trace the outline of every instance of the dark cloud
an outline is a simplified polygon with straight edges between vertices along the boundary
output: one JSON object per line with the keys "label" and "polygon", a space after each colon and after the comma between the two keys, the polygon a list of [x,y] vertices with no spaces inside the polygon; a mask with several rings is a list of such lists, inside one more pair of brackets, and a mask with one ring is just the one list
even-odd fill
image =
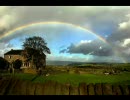
{"label": "dark cloud", "polygon": [[95,41],[84,43],[80,42],[78,45],[72,44],[68,47],[66,48],[68,49],[64,49],[59,52],[61,53],[65,53],[66,52],[72,54],[81,54],[88,55],[86,54],[97,56],[109,56],[113,55],[113,51],[111,46],[102,42],[103,41],[97,40],[93,40]]}
{"label": "dark cloud", "polygon": [[129,7],[94,7],[88,6],[90,7],[84,6],[62,6],[19,6],[21,7],[15,6],[13,7],[7,6],[3,7],[0,7],[0,16],[1,16],[0,20],[2,20],[0,24],[0,31],[3,30],[5,30],[4,31],[0,33],[1,34],[8,32],[8,31],[16,28],[27,24],[37,22],[57,21],[75,24],[76,25],[83,26],[83,27],[91,29],[97,33],[102,34],[106,32],[111,33],[112,30],[116,30],[115,29],[118,25],[118,23],[122,22],[124,19],[124,15],[128,14],[128,12],[130,9]]}
{"label": "dark cloud", "polygon": [[114,30],[113,30],[112,34],[106,39],[110,42],[113,41],[111,42],[120,41],[121,42],[125,40],[125,39],[129,39],[130,37],[130,14],[129,13],[125,15],[124,14],[124,19],[126,20],[123,20],[117,24],[119,26]]}
{"label": "dark cloud", "polygon": [[93,55],[100,56],[112,56],[113,55],[113,51],[111,47],[106,47],[108,46],[101,48],[103,49],[98,49],[93,52]]}
{"label": "dark cloud", "polygon": [[65,53],[67,50],[66,49],[62,49],[59,53]]}
{"label": "dark cloud", "polygon": [[107,39],[108,42],[113,42],[120,41],[120,42],[124,40],[125,39],[130,38],[130,26],[129,29],[123,30],[119,30],[111,34]]}

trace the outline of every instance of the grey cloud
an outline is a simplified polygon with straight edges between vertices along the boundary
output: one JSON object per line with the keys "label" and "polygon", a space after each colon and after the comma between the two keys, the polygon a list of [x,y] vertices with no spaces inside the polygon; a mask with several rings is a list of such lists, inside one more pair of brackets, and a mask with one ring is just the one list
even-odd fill
{"label": "grey cloud", "polygon": [[109,56],[113,55],[113,51],[111,47],[103,47],[103,49],[98,49],[93,52],[93,55],[100,56]]}
{"label": "grey cloud", "polygon": [[62,49],[59,53],[65,53],[67,50],[66,49]]}
{"label": "grey cloud", "polygon": [[[68,48],[67,46],[67,49],[64,49],[59,52],[61,53],[65,53],[66,52],[71,54],[75,54],[73,53],[77,54],[81,54],[88,55],[86,54],[97,56],[109,56],[113,55],[114,52],[113,51],[111,46],[102,42],[103,41],[97,40],[95,40],[89,43],[81,43],[78,45],[71,44]],[[102,47],[101,49],[99,48]]]}
{"label": "grey cloud", "polygon": [[111,42],[120,41],[120,42],[123,41],[125,39],[126,39],[130,38],[130,32],[129,34],[130,30],[130,14],[128,13],[123,15],[124,17],[122,21],[120,21],[117,25],[119,26],[115,29],[117,30],[113,30],[112,34],[109,36],[107,40],[110,42],[113,41]]}
{"label": "grey cloud", "polygon": [[13,48],[13,44],[9,44],[11,43],[7,44],[7,46],[5,47],[9,48]]}
{"label": "grey cloud", "polygon": [[[118,49],[118,46],[114,44],[116,41],[120,41],[120,42],[127,38],[130,38],[130,27],[129,27],[124,30],[118,30],[119,24],[120,23],[127,21],[128,18],[125,17],[125,15],[129,14],[130,8],[130,7],[110,7],[112,6],[106,7],[94,7],[88,6],[90,7],[85,6],[81,7],[77,6],[50,6],[16,6],[8,7],[10,6],[3,8],[0,7],[0,18],[1,22],[3,20],[0,25],[0,36],[11,30],[21,26],[24,25],[31,23],[45,21],[59,21],[79,25],[90,29],[96,33],[102,34],[106,32],[110,34],[111,35],[107,37],[107,41],[111,44],[116,48]],[[60,54],[61,53],[65,52],[72,53],[78,53],[95,55],[100,56],[108,56],[113,54],[112,48],[109,46],[105,44],[101,43],[97,43],[97,42],[98,41],[90,43],[84,44],[77,46],[75,44],[71,44],[68,48],[68,49],[61,50]],[[0,39],[0,42],[4,43],[8,43],[11,39],[19,37],[21,37],[26,34],[27,35],[35,30],[39,31],[39,28],[36,29],[36,28],[31,31],[30,30],[22,31],[17,34],[16,34]],[[129,45],[128,44],[127,48],[121,49],[123,48],[119,46],[121,53],[126,52],[129,47]],[[60,30],[58,29],[57,30],[53,30],[50,32],[54,33],[59,32],[63,29]],[[53,37],[54,39],[55,34],[51,34],[51,35],[48,40],[52,40]],[[44,28],[43,31],[44,33],[48,33],[48,28]],[[99,49],[100,46],[102,46],[102,49]],[[123,56],[127,56],[127,54],[125,55]]]}
{"label": "grey cloud", "polygon": [[[4,19],[6,23],[5,26],[7,26],[6,31],[1,33],[2,34],[6,33],[8,31],[17,27],[31,23],[45,21],[59,21],[63,22],[70,23],[82,26],[86,28],[89,28],[98,33],[103,33],[106,31],[112,30],[111,29],[111,28],[114,30],[117,24],[118,23],[119,23],[124,19],[124,15],[127,14],[130,9],[129,7],[108,7],[94,7],[88,6],[90,7],[84,6],[86,7],[74,6],[36,6],[16,6],[12,7],[7,7],[3,8],[5,9],[7,13],[4,12],[4,10],[1,14],[3,17],[9,13],[9,17]],[[1,30],[5,29],[6,28],[1,28]]]}
{"label": "grey cloud", "polygon": [[20,17],[22,14],[21,10],[23,10],[21,8],[23,7],[19,7],[19,9],[17,9],[17,7],[3,6],[1,7],[0,8],[0,23],[1,21],[0,26],[0,31],[1,31],[5,30],[3,31],[5,32],[1,33],[0,34],[3,34],[13,28],[17,26],[19,22]]}
{"label": "grey cloud", "polygon": [[1,42],[0,45],[0,56],[2,56],[3,57],[5,52],[10,51],[8,50],[12,49],[13,45],[9,43]]}
{"label": "grey cloud", "polygon": [[13,45],[9,43],[1,42],[0,45],[0,49],[3,50],[8,48],[12,48],[13,46]]}
{"label": "grey cloud", "polygon": [[130,26],[129,28],[125,30],[120,30],[119,32],[119,30],[110,35],[107,39],[107,41],[112,42],[120,41],[120,42],[125,39],[130,38],[130,32],[129,34],[130,30]]}

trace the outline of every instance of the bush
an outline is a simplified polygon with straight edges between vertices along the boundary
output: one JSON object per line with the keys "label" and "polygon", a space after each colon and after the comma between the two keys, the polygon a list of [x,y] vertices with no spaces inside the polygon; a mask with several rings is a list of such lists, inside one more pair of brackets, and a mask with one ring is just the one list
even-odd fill
{"label": "bush", "polygon": [[73,72],[76,74],[80,74],[79,70],[77,69]]}
{"label": "bush", "polygon": [[128,68],[127,70],[125,67],[123,71],[128,71]]}
{"label": "bush", "polygon": [[69,71],[71,70],[67,69],[67,73],[69,73]]}
{"label": "bush", "polygon": [[0,58],[0,69],[8,69],[9,65],[9,62],[5,59],[1,57]]}

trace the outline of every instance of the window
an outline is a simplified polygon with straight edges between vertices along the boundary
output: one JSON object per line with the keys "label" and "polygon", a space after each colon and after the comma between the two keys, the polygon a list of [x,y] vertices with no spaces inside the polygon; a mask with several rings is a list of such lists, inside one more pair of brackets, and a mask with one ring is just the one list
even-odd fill
{"label": "window", "polygon": [[11,59],[11,56],[9,54],[9,59]]}

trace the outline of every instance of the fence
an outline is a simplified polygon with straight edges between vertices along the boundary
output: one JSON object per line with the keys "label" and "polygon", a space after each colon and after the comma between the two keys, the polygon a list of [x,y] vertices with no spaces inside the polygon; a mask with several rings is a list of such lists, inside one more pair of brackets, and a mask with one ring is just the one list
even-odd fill
{"label": "fence", "polygon": [[130,86],[128,85],[118,85],[102,84],[92,84],[80,83],[79,86],[72,86],[68,84],[63,84],[56,82],[52,81],[48,81],[44,83],[33,83],[29,81],[25,81],[17,79],[13,79],[9,78],[11,79],[1,79],[0,82],[0,95],[130,95]]}

